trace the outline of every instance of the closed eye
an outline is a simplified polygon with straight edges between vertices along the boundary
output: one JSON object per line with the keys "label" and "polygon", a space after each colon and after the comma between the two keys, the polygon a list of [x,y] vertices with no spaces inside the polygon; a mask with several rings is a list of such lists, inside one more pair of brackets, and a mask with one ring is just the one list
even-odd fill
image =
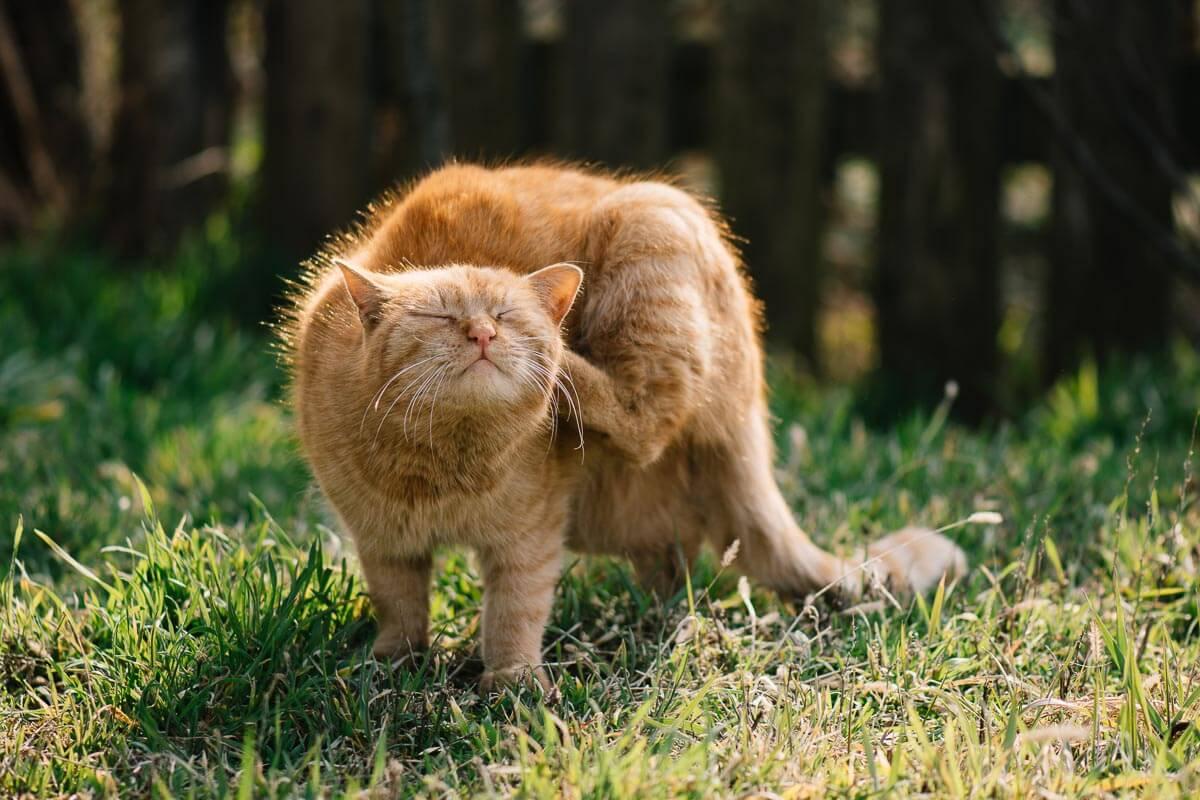
{"label": "closed eye", "polygon": [[435,312],[410,312],[412,316],[422,318],[443,320],[453,322],[456,318],[452,315]]}
{"label": "closed eye", "polygon": [[509,314],[516,309],[509,308],[499,312],[495,313],[495,318],[498,320],[502,319],[505,315]]}

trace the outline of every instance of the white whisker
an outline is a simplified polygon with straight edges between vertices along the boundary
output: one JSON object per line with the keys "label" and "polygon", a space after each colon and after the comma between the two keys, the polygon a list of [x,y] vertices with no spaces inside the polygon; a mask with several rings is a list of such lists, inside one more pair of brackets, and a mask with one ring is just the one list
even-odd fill
{"label": "white whisker", "polygon": [[441,373],[440,372],[430,405],[429,418],[429,440],[430,450],[434,451],[433,430],[434,416],[437,403],[441,388],[445,385],[447,375],[449,374],[449,364]]}
{"label": "white whisker", "polygon": [[412,412],[419,402],[422,396],[433,384],[437,379],[439,375],[447,369],[449,365],[442,365],[439,367],[435,367],[421,383],[415,391],[406,408],[402,421],[402,431],[406,442],[409,441],[408,428],[408,423]]}
{"label": "white whisker", "polygon": [[432,360],[438,356],[434,355],[403,368],[393,375],[375,394],[364,411],[360,424],[360,434],[365,424],[365,420],[368,414],[373,409],[378,412],[379,405],[383,395],[391,384],[402,375],[418,366]]}
{"label": "white whisker", "polygon": [[383,415],[378,426],[372,442],[372,448],[376,445],[383,426],[391,412],[398,403],[404,396],[405,392],[423,378],[439,367],[435,365],[427,368],[419,376],[408,383],[398,392],[396,396]]}
{"label": "white whisker", "polygon": [[[548,355],[525,345],[524,342],[535,341],[535,337],[514,337],[511,341],[514,352],[523,358],[527,371],[546,383],[545,392],[553,393],[561,392],[570,413],[575,422],[579,439],[578,450],[585,451],[585,439],[582,426],[582,410],[577,389],[565,365],[556,365]],[[550,395],[552,411],[551,420],[556,433],[559,418],[557,401]]]}

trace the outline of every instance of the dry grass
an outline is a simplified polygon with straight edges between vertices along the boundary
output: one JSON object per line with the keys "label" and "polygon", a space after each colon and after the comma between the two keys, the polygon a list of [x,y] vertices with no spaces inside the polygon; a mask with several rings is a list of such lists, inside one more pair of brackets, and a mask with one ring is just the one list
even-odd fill
{"label": "dry grass", "polygon": [[976,568],[968,580],[899,610],[878,603],[835,614],[750,589],[713,557],[672,604],[657,605],[634,585],[627,567],[604,559],[575,562],[560,587],[546,655],[563,696],[551,706],[532,693],[481,698],[474,640],[480,590],[468,558],[446,553],[435,591],[436,647],[425,662],[394,669],[369,659],[373,621],[343,541],[326,528],[286,434],[289,420],[274,400],[278,378],[257,337],[179,311],[204,304],[203,285],[183,266],[172,280],[139,279],[115,289],[82,275],[62,282],[91,297],[90,311],[65,332],[38,323],[79,297],[20,293],[26,266],[5,265],[0,307],[0,482],[7,572],[0,591],[0,794],[31,796],[490,796],[566,797],[1193,796],[1200,792],[1198,714],[1200,517],[1190,474],[1199,359],[1184,348],[1162,363],[1082,371],[1017,423],[980,432],[957,428],[938,412],[877,431],[860,422],[852,393],[813,390],[777,376],[774,401],[781,432],[780,476],[804,525],[826,544],[847,549],[905,521],[942,525],[984,508],[1003,512],[1003,525],[956,529]]}

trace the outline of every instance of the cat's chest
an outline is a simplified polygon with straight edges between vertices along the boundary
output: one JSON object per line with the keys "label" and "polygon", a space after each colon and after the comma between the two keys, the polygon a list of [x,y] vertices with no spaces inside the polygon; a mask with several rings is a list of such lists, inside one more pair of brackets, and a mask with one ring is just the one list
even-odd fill
{"label": "cat's chest", "polygon": [[406,557],[426,553],[438,547],[501,547],[522,536],[544,515],[552,498],[537,490],[526,480],[499,484],[486,489],[479,487],[433,488],[420,482],[397,478],[358,496],[352,505],[371,519],[357,522],[347,519],[360,547],[394,556]]}
{"label": "cat's chest", "polygon": [[511,520],[512,515],[508,508],[513,502],[505,497],[471,496],[458,495],[439,502],[402,506],[396,510],[397,532],[407,541],[420,544],[424,549],[442,546],[460,546],[475,547],[495,543],[511,533],[513,526]]}

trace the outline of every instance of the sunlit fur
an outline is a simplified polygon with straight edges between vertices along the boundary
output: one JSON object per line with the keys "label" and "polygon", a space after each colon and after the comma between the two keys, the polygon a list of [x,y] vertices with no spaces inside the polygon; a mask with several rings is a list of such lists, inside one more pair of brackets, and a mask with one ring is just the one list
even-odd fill
{"label": "sunlit fur", "polygon": [[[665,183],[611,177],[553,165],[490,169],[455,164],[374,206],[361,229],[337,239],[313,264],[282,330],[294,377],[293,395],[302,444],[318,481],[356,543],[381,626],[375,653],[385,657],[426,645],[430,552],[441,543],[475,548],[486,585],[481,635],[487,682],[513,680],[536,666],[564,548],[627,556],[648,584],[668,590],[706,542],[722,552],[738,540],[736,567],[781,592],[802,596],[829,586],[845,600],[858,596],[871,573],[899,592],[926,589],[946,572],[956,576],[966,568],[962,552],[941,535],[912,528],[873,544],[867,554],[877,558],[866,569],[818,549],[797,526],[775,483],[759,331],[761,315],[720,218],[692,196]],[[545,296],[521,277],[557,262],[573,262],[585,273],[583,290],[559,332]],[[334,258],[356,265],[387,298],[374,315],[362,315]],[[496,323],[496,365],[465,369],[476,347],[463,327],[482,314]]]}

